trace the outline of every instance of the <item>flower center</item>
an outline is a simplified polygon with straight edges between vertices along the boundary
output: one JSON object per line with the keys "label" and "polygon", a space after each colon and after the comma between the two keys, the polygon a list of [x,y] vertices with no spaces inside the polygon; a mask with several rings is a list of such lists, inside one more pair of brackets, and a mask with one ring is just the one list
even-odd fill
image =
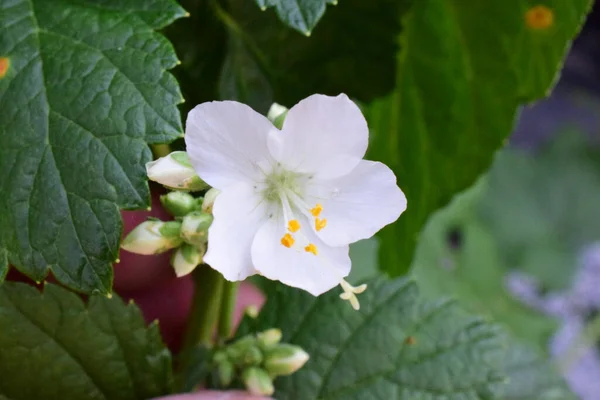
{"label": "flower center", "polygon": [[264,197],[270,202],[280,202],[280,198],[281,194],[287,191],[291,191],[297,194],[302,193],[303,185],[301,185],[302,181],[304,180],[302,174],[300,174],[282,169],[276,169],[266,177],[266,187],[264,190]]}
{"label": "flower center", "polygon": [[[319,203],[312,205],[307,204],[303,199],[306,184],[309,177],[305,175],[280,169],[274,171],[266,177],[266,186],[264,190],[264,198],[271,203],[281,205],[285,227],[285,233],[280,240],[281,245],[292,250],[309,253],[316,257],[320,257],[326,266],[339,275],[338,271],[327,258],[320,254],[317,245],[311,242],[304,233],[300,221],[295,217],[296,212],[302,214],[310,221],[314,221],[314,227],[317,232],[327,228],[327,218],[320,218],[324,207]],[[344,300],[348,300],[354,309],[359,310],[359,304],[356,294],[362,293],[366,288],[366,284],[355,287],[351,286],[343,277],[339,276],[340,285],[344,292],[339,296]]]}

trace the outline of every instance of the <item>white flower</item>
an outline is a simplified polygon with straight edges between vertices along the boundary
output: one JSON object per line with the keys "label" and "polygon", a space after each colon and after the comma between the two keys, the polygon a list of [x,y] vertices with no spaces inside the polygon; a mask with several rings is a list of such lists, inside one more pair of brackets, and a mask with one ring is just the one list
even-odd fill
{"label": "white flower", "polygon": [[368,130],[366,122],[358,107],[343,94],[336,97],[312,95],[289,110],[282,129],[276,129],[269,120],[246,105],[231,101],[203,103],[195,107],[188,116],[185,137],[190,160],[201,179],[221,191],[213,206],[214,221],[210,227],[208,250],[203,260],[230,280],[241,280],[256,273],[318,295],[341,283],[348,301],[364,288],[354,289],[343,280],[350,271],[349,244],[372,236],[384,226],[396,220],[406,207],[406,198],[397,185],[393,172],[381,163],[363,160],[368,141]]}
{"label": "white flower", "polygon": [[146,163],[146,169],[148,178],[169,188],[175,189],[196,191],[205,189],[208,186],[200,180],[190,162],[187,153],[182,151],[177,151],[169,154],[154,161]]}

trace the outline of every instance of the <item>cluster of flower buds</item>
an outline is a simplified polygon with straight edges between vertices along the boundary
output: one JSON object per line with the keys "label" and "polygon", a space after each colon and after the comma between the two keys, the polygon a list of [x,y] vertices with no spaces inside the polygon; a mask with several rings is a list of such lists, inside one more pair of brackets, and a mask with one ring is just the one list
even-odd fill
{"label": "cluster of flower buds", "polygon": [[146,255],[157,254],[176,248],[171,259],[171,263],[177,276],[180,277],[188,274],[202,262],[207,246],[208,231],[213,219],[211,210],[218,191],[211,189],[206,194],[204,198],[196,198],[185,192],[176,191],[163,195],[160,199],[164,209],[173,216],[176,220],[166,222],[155,219],[150,219],[142,223],[129,233],[120,246],[124,249],[134,253]]}
{"label": "cluster of flower buds", "polygon": [[280,329],[271,329],[254,335],[247,335],[215,352],[213,358],[215,364],[220,385],[224,387],[228,386],[237,378],[241,379],[248,391],[254,395],[272,395],[274,391],[273,381],[277,376],[290,375],[302,367],[309,360],[309,355],[300,347],[280,342],[282,335]]}

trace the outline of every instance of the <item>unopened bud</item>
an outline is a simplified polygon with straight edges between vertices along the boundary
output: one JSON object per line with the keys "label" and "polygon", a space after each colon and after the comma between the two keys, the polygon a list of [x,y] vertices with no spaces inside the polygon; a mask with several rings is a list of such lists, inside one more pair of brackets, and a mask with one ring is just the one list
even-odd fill
{"label": "unopened bud", "polygon": [[244,311],[245,315],[253,319],[255,319],[257,318],[259,314],[259,310],[257,306],[255,305],[249,305]]}
{"label": "unopened bud", "polygon": [[246,388],[250,394],[260,396],[269,396],[274,393],[274,389],[272,381],[267,372],[262,369],[255,367],[251,367],[243,371],[242,376],[242,380],[244,383]]}
{"label": "unopened bud", "polygon": [[269,350],[265,356],[264,367],[272,376],[285,375],[290,375],[302,367],[309,360],[309,354],[307,353],[300,347],[288,344],[280,344]]}
{"label": "unopened bud", "polygon": [[185,216],[182,221],[181,236],[187,243],[198,246],[204,245],[207,241],[208,237],[208,230],[213,220],[212,215],[201,212],[194,212]]}
{"label": "unopened bud", "polygon": [[280,329],[273,328],[268,330],[261,332],[257,334],[257,340],[260,346],[266,349],[270,348],[279,343],[282,337],[282,333]]}
{"label": "unopened bud", "polygon": [[246,354],[248,349],[251,348],[256,347],[256,338],[250,334],[239,339],[225,348],[225,352],[230,360],[234,361],[237,364],[241,365],[245,354]]}
{"label": "unopened bud", "polygon": [[209,186],[199,178],[189,160],[187,153],[183,151],[177,151],[146,164],[146,170],[149,179],[159,183],[169,188],[182,190],[197,191],[206,189]]}
{"label": "unopened bud", "polygon": [[177,191],[175,191],[164,195],[160,196],[160,200],[163,206],[169,214],[176,217],[180,217],[185,215],[191,212],[196,208],[197,204],[197,200],[192,196],[189,193]]}
{"label": "unopened bud", "polygon": [[263,355],[259,348],[253,346],[246,349],[242,356],[240,360],[240,364],[246,366],[258,366],[263,360]]}
{"label": "unopened bud", "polygon": [[145,221],[130,232],[121,244],[121,248],[133,253],[145,255],[158,254],[179,246],[183,243],[180,237],[181,222],[173,221],[166,222],[158,221]]}
{"label": "unopened bud", "polygon": [[210,188],[212,189],[208,190],[204,197],[202,204],[202,211],[209,214],[212,214],[213,205],[218,195],[220,194],[220,190],[214,188]]}
{"label": "unopened bud", "polygon": [[273,103],[270,108],[268,112],[267,117],[278,129],[282,129],[285,118],[289,110],[285,107],[277,103]]}
{"label": "unopened bud", "polygon": [[234,366],[229,360],[223,360],[217,363],[217,372],[220,384],[224,387],[228,387],[233,380],[235,372]]}
{"label": "unopened bud", "polygon": [[174,252],[171,258],[171,264],[175,271],[177,277],[182,277],[192,272],[202,261],[205,252],[205,248],[204,246],[200,248],[184,243]]}

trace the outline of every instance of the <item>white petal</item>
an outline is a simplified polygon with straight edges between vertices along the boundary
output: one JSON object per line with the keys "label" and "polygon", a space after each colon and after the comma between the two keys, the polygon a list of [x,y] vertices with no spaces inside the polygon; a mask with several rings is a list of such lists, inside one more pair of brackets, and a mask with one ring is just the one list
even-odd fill
{"label": "white petal", "polygon": [[233,281],[242,280],[255,273],[252,263],[251,254],[252,241],[257,231],[266,217],[267,211],[266,203],[254,193],[253,186],[245,183],[240,183],[221,192],[215,201],[213,208],[214,220],[208,231],[208,249],[203,261],[218,271],[228,280]]}
{"label": "white petal", "polygon": [[269,148],[274,158],[288,169],[293,171],[311,173],[323,179],[335,178],[351,171],[363,157],[366,151],[368,143],[368,129],[367,124],[359,108],[344,93],[336,97],[321,95],[313,95],[301,101],[289,110],[281,132],[274,131],[269,137]]}
{"label": "white petal", "polygon": [[[303,289],[316,296],[320,295],[339,284],[341,279],[348,275],[351,265],[348,246],[332,247],[326,245],[309,229],[302,230],[309,241],[317,246],[318,255],[304,251],[303,247],[307,244],[302,241],[298,233],[294,234],[298,248],[287,248],[281,244],[281,239],[286,232],[283,221],[276,215],[264,222],[259,230],[252,245],[252,258],[256,271],[267,278],[280,281],[286,285]],[[308,220],[300,220],[301,224],[308,224]]]}
{"label": "white petal", "polygon": [[402,212],[406,209],[407,203],[405,195],[397,185],[394,173],[385,165],[381,163],[364,160],[349,174],[336,180],[316,182],[310,189],[312,196],[312,202],[321,204],[324,208],[318,218],[327,219],[327,226],[317,233],[322,240],[332,246],[339,246],[355,242],[362,239],[369,238],[386,225],[396,221]]}
{"label": "white petal", "polygon": [[256,112],[248,106],[234,101],[216,101],[201,104],[197,106],[188,114],[185,139],[188,153],[191,162],[200,178],[212,186],[221,190],[240,181],[254,181],[261,180],[262,174],[257,164],[262,163],[272,164],[272,159],[267,147],[267,138],[271,129],[276,129],[268,119]]}

